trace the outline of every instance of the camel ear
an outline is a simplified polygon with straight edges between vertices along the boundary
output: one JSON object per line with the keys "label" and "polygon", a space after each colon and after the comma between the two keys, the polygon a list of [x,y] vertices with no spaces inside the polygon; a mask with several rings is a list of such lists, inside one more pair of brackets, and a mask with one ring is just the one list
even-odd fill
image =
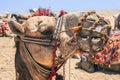
{"label": "camel ear", "polygon": [[[79,17],[78,19],[77,15],[73,14],[66,14],[65,24],[65,28],[66,30],[70,28],[74,28],[72,27],[78,26],[79,21]],[[72,36],[75,34],[71,31],[67,31],[67,33],[66,31],[67,35]]]}
{"label": "camel ear", "polygon": [[19,23],[15,21],[11,20],[8,22],[8,24],[11,30],[14,34],[21,35],[24,33],[24,27]]}

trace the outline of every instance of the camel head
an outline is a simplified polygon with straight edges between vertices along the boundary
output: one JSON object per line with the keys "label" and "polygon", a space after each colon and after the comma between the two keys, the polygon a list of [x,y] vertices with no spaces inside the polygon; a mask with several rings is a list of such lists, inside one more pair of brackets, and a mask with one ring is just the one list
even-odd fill
{"label": "camel head", "polygon": [[8,22],[8,23],[10,27],[10,28],[14,34],[21,36],[22,35],[31,37],[36,38],[40,38],[44,36],[49,37],[47,36],[51,35],[54,30],[55,25],[56,23],[56,19],[52,17],[32,17],[34,18],[30,18],[27,22],[26,20],[23,24],[19,24],[18,22],[12,20]]}
{"label": "camel head", "polygon": [[109,36],[111,27],[109,22],[110,21],[106,20],[98,15],[94,12],[87,12],[84,16],[80,17],[79,27],[80,26],[84,29],[79,31],[79,35],[80,37],[78,42],[81,42],[79,43],[80,45],[80,49],[84,52],[92,52],[93,54],[102,50],[103,50],[104,46],[105,46],[108,39],[107,36]]}

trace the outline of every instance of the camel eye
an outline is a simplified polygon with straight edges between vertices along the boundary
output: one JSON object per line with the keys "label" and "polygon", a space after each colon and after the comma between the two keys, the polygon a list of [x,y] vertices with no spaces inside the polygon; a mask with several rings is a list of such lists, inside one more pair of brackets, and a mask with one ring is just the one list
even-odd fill
{"label": "camel eye", "polygon": [[39,27],[42,22],[43,21],[39,21],[34,25],[38,28]]}
{"label": "camel eye", "polygon": [[38,21],[38,25],[39,25],[44,21]]}
{"label": "camel eye", "polygon": [[36,24],[35,27],[38,28],[40,26]]}

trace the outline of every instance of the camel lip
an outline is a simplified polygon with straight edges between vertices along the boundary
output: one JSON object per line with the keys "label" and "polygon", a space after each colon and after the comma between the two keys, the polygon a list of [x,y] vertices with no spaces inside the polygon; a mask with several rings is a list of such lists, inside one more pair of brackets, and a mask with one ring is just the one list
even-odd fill
{"label": "camel lip", "polygon": [[98,48],[94,50],[92,49],[91,51],[90,49],[86,50],[81,48],[79,48],[79,52],[86,53],[95,54],[103,50],[102,48]]}
{"label": "camel lip", "polygon": [[79,48],[79,52],[81,52],[90,53],[90,49],[86,50],[85,50],[81,48]]}

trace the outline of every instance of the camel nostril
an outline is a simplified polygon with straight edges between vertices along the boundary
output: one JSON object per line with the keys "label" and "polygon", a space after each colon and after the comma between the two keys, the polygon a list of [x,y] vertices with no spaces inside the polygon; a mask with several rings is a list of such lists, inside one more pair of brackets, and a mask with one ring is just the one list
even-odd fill
{"label": "camel nostril", "polygon": [[101,38],[93,37],[91,41],[93,42],[91,43],[97,43],[101,41]]}
{"label": "camel nostril", "polygon": [[88,40],[89,38],[89,36],[84,37],[86,36],[83,37],[80,39],[84,40]]}

